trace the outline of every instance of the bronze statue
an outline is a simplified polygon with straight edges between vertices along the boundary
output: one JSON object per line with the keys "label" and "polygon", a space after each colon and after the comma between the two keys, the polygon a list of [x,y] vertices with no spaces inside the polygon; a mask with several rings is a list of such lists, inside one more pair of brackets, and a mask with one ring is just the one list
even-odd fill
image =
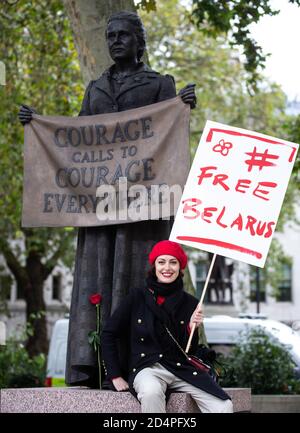
{"label": "bronze statue", "polygon": [[[148,252],[156,242],[169,237],[172,221],[164,220],[155,220],[100,227],[79,228],[70,316],[66,377],[66,382],[70,385],[85,385],[93,387],[97,385],[97,363],[95,354],[88,342],[88,332],[96,329],[95,307],[89,303],[89,296],[94,293],[102,293],[101,311],[103,324],[120,303],[124,296],[132,290],[143,285],[145,277],[144,271],[148,263]],[[176,91],[173,77],[169,75],[161,75],[147,66],[141,60],[146,44],[145,32],[142,22],[136,13],[122,11],[111,16],[108,21],[106,35],[109,52],[114,64],[96,80],[91,81],[87,87],[79,115],[91,115],[116,112],[141,107],[175,97]],[[182,100],[193,108],[196,106],[195,84],[189,84],[179,92]],[[26,106],[22,106],[18,117],[23,124],[30,121],[34,110]]]}

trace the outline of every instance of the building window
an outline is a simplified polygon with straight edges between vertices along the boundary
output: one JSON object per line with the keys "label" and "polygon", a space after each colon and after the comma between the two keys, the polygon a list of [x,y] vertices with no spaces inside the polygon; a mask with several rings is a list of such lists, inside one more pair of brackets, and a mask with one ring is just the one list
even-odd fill
{"label": "building window", "polygon": [[[265,275],[262,269],[259,268],[254,266],[250,266],[250,301],[253,302],[258,302],[258,298],[260,302],[265,302],[266,300],[266,290]],[[258,297],[258,290],[259,291],[259,299]]]}
{"label": "building window", "polygon": [[[201,261],[196,264],[196,296],[199,300],[200,299],[204,286],[206,279],[208,270],[207,267],[207,262],[205,261]],[[207,295],[206,293],[205,298],[205,303],[206,301]]]}
{"label": "building window", "polygon": [[[224,256],[217,256],[215,264],[213,268],[204,299],[204,303],[208,304],[221,305],[227,304],[232,306],[233,302],[232,284],[231,277],[233,270],[233,264],[227,265]],[[208,261],[202,260],[196,264],[196,294],[199,300],[201,296],[205,283],[213,254],[208,254]]]}
{"label": "building window", "polygon": [[288,302],[292,301],[292,267],[290,263],[285,262],[281,264],[280,274],[280,278],[277,291],[276,300],[282,302]]}
{"label": "building window", "polygon": [[9,275],[0,275],[0,284],[1,296],[3,300],[9,301],[11,298],[12,281],[12,277]]}
{"label": "building window", "polygon": [[23,287],[18,284],[17,283],[16,298],[18,300],[25,299],[24,292],[24,291]]}
{"label": "building window", "polygon": [[55,300],[61,301],[61,282],[62,278],[61,275],[54,275],[52,281],[52,299]]}

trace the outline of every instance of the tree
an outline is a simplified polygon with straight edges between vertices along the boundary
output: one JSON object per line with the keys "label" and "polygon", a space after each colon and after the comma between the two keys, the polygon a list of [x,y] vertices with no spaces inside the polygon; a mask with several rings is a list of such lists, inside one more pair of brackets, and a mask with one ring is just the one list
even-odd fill
{"label": "tree", "polygon": [[[192,154],[196,148],[204,123],[207,118],[237,126],[257,130],[267,134],[290,138],[284,129],[286,97],[278,86],[260,79],[259,68],[263,67],[265,58],[260,47],[250,38],[249,25],[266,15],[276,15],[278,11],[273,10],[269,0],[261,2],[254,0],[250,2],[242,0],[235,2],[204,0],[193,0],[193,9],[188,9],[175,0],[140,0],[137,4],[148,32],[148,47],[151,67],[164,73],[169,72],[175,76],[178,89],[190,81],[196,82],[199,102],[198,107],[193,113],[191,123],[192,138],[191,142]],[[106,48],[104,33],[104,27],[108,17],[113,12],[123,9],[134,10],[133,2],[128,0],[111,2],[96,0],[89,2],[88,7],[84,1],[63,0],[71,22],[80,59],[82,72],[85,83],[92,78],[96,78],[110,63]],[[280,230],[284,223],[295,215],[295,205],[299,198],[299,194],[295,184],[291,183],[288,190],[278,226]],[[240,62],[238,52],[232,50],[232,46],[242,45],[246,59],[245,66]],[[255,91],[249,94],[249,81]],[[291,3],[300,4],[299,0],[291,0]],[[277,250],[274,243],[274,257]]]}
{"label": "tree", "polygon": [[[190,22],[190,11],[176,0],[156,0],[156,10],[140,12],[148,32],[149,54],[151,65],[162,73],[166,71],[174,76],[180,88],[188,82],[195,82],[198,99],[198,104],[191,117],[191,148],[192,156],[197,147],[206,119],[209,119],[239,127],[255,130],[269,135],[278,136],[291,141],[300,142],[299,118],[286,116],[286,97],[278,85],[273,84],[262,78],[257,83],[256,93],[250,95],[246,86],[248,74],[243,65],[239,60],[238,52],[232,49],[224,35],[215,36],[200,32],[194,24]],[[296,219],[296,207],[299,203],[300,194],[296,179],[297,168],[296,164],[285,198],[276,230],[282,231],[285,223]],[[272,243],[266,266],[263,270],[264,278],[272,287],[276,287],[280,277],[278,266],[280,262],[278,258],[284,256],[283,250],[278,241],[274,239]]]}
{"label": "tree", "polygon": [[[244,67],[248,74],[247,81],[249,85],[249,90],[255,91],[257,82],[260,76],[259,69],[265,67],[265,62],[267,55],[263,53],[262,49],[251,36],[249,26],[253,23],[257,23],[263,16],[272,16],[277,15],[280,11],[272,8],[272,0],[192,0],[192,9],[189,14],[191,21],[195,23],[200,31],[204,34],[214,37],[221,35],[227,36],[231,46],[234,47],[241,46],[245,59]],[[147,11],[156,11],[158,0],[141,0],[137,2],[138,6]],[[289,0],[290,3],[300,6],[300,0]]]}
{"label": "tree", "polygon": [[[290,116],[284,126],[285,132],[286,130],[286,135],[290,141],[297,143],[300,143],[300,115],[296,116]],[[295,183],[298,179],[299,181],[300,163],[300,158],[298,155],[298,158],[295,164],[295,168],[293,172]]]}
{"label": "tree", "polygon": [[45,0],[38,0],[33,4],[25,0],[21,0],[12,4],[8,2],[2,4],[0,15],[0,58],[5,62],[7,73],[7,84],[0,87],[1,107],[0,132],[0,166],[1,180],[0,203],[0,250],[19,287],[23,292],[26,303],[26,318],[29,322],[34,317],[34,332],[27,341],[28,353],[33,356],[41,352],[47,353],[48,346],[45,314],[37,314],[46,309],[43,294],[43,284],[51,273],[60,259],[70,266],[73,261],[73,251],[74,235],[72,229],[30,229],[21,227],[21,214],[23,170],[22,152],[23,128],[16,117],[21,102],[35,107],[40,114],[53,114],[72,115],[79,111],[79,103],[83,90],[80,79],[80,73],[68,20],[60,0],[55,0],[49,3]]}
{"label": "tree", "polygon": [[88,0],[78,0],[74,2],[73,0],[63,0],[73,31],[75,43],[79,58],[81,71],[86,86],[90,80],[98,78],[103,71],[110,66],[111,60],[107,48],[105,40],[105,32],[107,20],[111,14],[123,10],[135,11],[133,0]]}
{"label": "tree", "polygon": [[286,124],[288,117],[285,113],[286,103],[286,97],[279,86],[262,79],[258,83],[258,89],[254,95],[249,95],[246,88],[247,74],[237,52],[230,47],[225,36],[216,37],[201,33],[190,20],[190,11],[177,0],[170,0],[160,1],[156,0],[157,11],[145,12],[140,12],[146,27],[150,62],[153,68],[163,73],[168,72],[175,77],[178,88],[182,87],[188,82],[195,82],[198,101],[198,105],[191,115],[192,153],[196,148],[206,120],[210,119],[243,128],[254,129],[265,134],[276,135],[289,139]]}
{"label": "tree", "polygon": [[[4,3],[0,12],[0,58],[6,62],[8,82],[6,86],[1,88],[0,153],[1,184],[0,199],[0,249],[19,286],[24,289],[28,319],[31,314],[45,309],[42,291],[45,280],[51,273],[56,263],[62,259],[69,264],[73,261],[72,257],[74,236],[72,229],[24,229],[20,227],[22,184],[22,153],[23,129],[16,119],[19,104],[26,103],[35,107],[40,114],[52,114],[75,115],[78,111],[83,92],[77,58],[70,29],[71,24],[78,53],[84,82],[96,77],[110,64],[104,34],[104,24],[111,13],[121,9],[134,10],[133,0],[100,0],[78,1],[64,0],[65,10],[60,0],[38,0],[33,4],[27,0],[20,0],[14,3],[8,2]],[[154,68],[175,75],[179,88],[190,80],[198,83],[199,105],[192,118],[193,148],[195,147],[206,118],[214,118],[233,125],[256,128],[262,132],[274,134],[279,132],[286,99],[277,86],[266,84],[252,100],[246,92],[246,75],[237,55],[233,53],[222,35],[211,38],[196,31],[190,19],[191,11],[181,8],[175,1],[156,2],[152,0],[138,1],[141,8],[152,10],[158,7],[158,13],[143,17],[148,29],[151,61]],[[34,334],[27,344],[31,354],[47,351],[45,316],[37,320]],[[147,26],[147,17],[152,21]],[[164,15],[160,12],[164,4]],[[191,64],[198,66],[191,70]]]}

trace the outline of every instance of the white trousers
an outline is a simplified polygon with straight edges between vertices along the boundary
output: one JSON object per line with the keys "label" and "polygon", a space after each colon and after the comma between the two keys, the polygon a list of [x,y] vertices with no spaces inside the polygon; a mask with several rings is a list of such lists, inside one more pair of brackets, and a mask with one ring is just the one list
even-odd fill
{"label": "white trousers", "polygon": [[160,363],[155,363],[153,366],[145,368],[138,373],[134,380],[133,386],[137,394],[138,399],[141,404],[142,413],[166,413],[166,391],[167,387],[174,390],[188,393],[195,401],[202,413],[233,413],[233,408],[231,400],[223,400],[204,391],[184,381],[176,376],[165,368]]}

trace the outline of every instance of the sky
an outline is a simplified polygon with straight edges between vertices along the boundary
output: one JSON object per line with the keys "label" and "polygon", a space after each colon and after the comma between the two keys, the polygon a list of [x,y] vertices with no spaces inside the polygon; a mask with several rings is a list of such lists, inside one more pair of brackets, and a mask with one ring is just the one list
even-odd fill
{"label": "sky", "polygon": [[273,81],[281,85],[282,89],[287,95],[289,100],[292,101],[296,99],[300,102],[300,57],[299,53],[300,33],[300,7],[289,3],[288,0],[274,0],[272,3],[275,9],[281,9],[280,15],[262,18],[259,23],[251,25],[251,32],[254,39],[260,44],[263,49],[264,53],[271,53],[271,55],[267,60],[264,74]]}

